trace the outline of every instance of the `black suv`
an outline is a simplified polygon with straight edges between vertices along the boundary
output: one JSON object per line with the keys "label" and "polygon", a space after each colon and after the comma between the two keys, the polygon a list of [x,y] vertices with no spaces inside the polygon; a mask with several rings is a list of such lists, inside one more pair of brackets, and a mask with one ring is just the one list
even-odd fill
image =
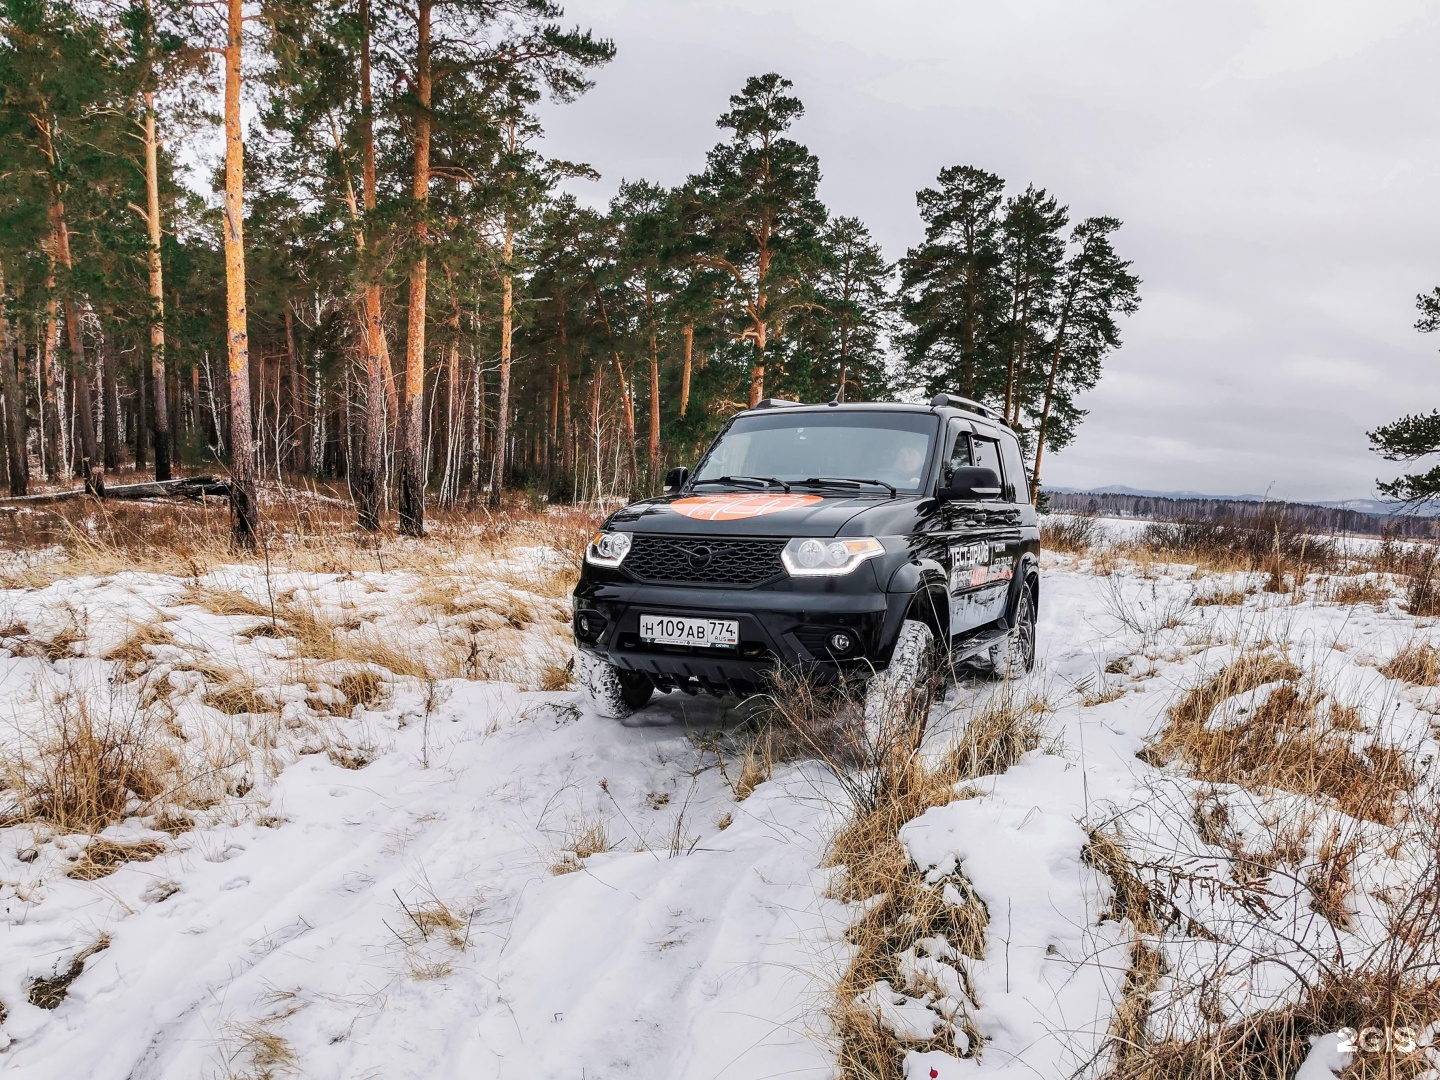
{"label": "black suv", "polygon": [[692,473],[680,467],[667,476],[666,495],[629,505],[611,515],[589,543],[574,597],[574,631],[583,686],[601,713],[622,718],[644,706],[656,690],[748,695],[763,691],[767,671],[778,663],[802,666],[821,679],[878,673],[867,695],[903,693],[940,656],[1009,674],[1033,665],[1039,593],[1037,520],[1016,434],[982,405],[942,393],[927,405],[878,403],[810,405],[771,399],[731,418]]}

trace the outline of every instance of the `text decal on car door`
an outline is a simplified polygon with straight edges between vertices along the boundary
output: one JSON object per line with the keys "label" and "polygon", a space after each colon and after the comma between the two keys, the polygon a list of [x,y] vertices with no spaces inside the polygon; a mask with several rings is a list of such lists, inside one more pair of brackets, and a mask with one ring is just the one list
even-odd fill
{"label": "text decal on car door", "polygon": [[670,503],[672,509],[686,517],[709,521],[731,521],[766,515],[816,504],[824,501],[820,495],[746,493],[689,497]]}

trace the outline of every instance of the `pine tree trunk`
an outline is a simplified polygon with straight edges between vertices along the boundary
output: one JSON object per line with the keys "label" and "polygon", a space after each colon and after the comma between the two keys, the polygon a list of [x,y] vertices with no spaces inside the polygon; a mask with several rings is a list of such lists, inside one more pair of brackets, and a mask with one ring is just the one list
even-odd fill
{"label": "pine tree trunk", "polygon": [[43,327],[44,333],[37,370],[37,391],[41,399],[40,426],[43,471],[47,482],[60,478],[64,459],[63,416],[59,386],[58,336],[59,332],[57,315],[58,303],[54,295],[54,279],[52,273],[47,280],[48,299]]}
{"label": "pine tree trunk", "polygon": [[658,481],[661,465],[660,432],[660,388],[658,343],[653,314],[653,298],[647,282],[646,291],[646,303],[651,312],[648,346],[649,350],[649,407],[648,428],[649,486],[653,491]]}
{"label": "pine tree trunk", "polygon": [[1038,504],[1041,479],[1041,468],[1049,418],[1053,401],[1055,387],[1063,353],[1063,348],[1067,326],[1067,316],[1062,316],[1052,351],[1051,359],[1040,421],[1038,425],[1035,456],[1031,480],[1031,500]]}
{"label": "pine tree trunk", "polygon": [[117,373],[116,369],[118,362],[113,336],[108,335],[103,339],[101,355],[102,371],[102,400],[104,465],[107,470],[118,471],[122,464],[122,445]]}
{"label": "pine tree trunk", "polygon": [[242,0],[228,0],[227,43],[225,50],[224,128],[226,137],[223,235],[226,276],[227,356],[228,371],[232,533],[236,543],[247,548],[257,543],[258,511],[255,486],[255,463],[250,396],[250,368],[243,226],[244,166],[241,118]]}
{"label": "pine tree trunk", "polygon": [[297,475],[303,475],[308,469],[308,453],[309,439],[305,417],[307,403],[300,361],[294,333],[294,318],[291,304],[287,302],[284,311],[286,342],[286,396],[289,408],[286,426],[287,456],[291,468]]}
{"label": "pine tree trunk", "polygon": [[163,274],[161,255],[162,231],[158,184],[157,141],[154,93],[144,94],[145,108],[144,140],[146,167],[149,291],[151,307],[150,318],[150,361],[153,396],[155,479],[160,482],[172,479],[171,432],[166,394],[166,373]]}
{"label": "pine tree trunk", "polygon": [[26,396],[17,371],[15,341],[6,306],[3,267],[0,267],[0,391],[3,395],[5,406],[5,443],[7,451],[7,470],[10,494],[15,497],[28,494],[28,470],[26,428]]}
{"label": "pine tree trunk", "polygon": [[[513,254],[514,231],[510,216],[506,215],[503,254],[500,360],[499,384],[497,401],[495,450],[492,459],[492,475],[489,496],[490,509],[499,509],[505,480],[508,450],[513,319],[513,276],[510,265]],[[514,132],[511,128],[512,148]]]}
{"label": "pine tree trunk", "polygon": [[753,362],[749,404],[752,408],[763,399],[766,365],[766,349],[768,328],[765,322],[759,320],[755,325],[755,357]]}
{"label": "pine tree trunk", "polygon": [[[362,332],[366,373],[364,425],[362,455],[356,479],[357,522],[360,528],[370,530],[379,529],[384,499],[387,390],[393,388],[393,380],[388,379],[390,364],[383,326],[381,286],[373,277],[374,269],[367,269]],[[362,199],[366,217],[374,213],[377,201],[377,188],[371,76],[371,29],[369,0],[360,0],[361,38],[361,72]],[[362,247],[362,259],[368,256],[367,222],[358,225],[358,239]]]}
{"label": "pine tree trunk", "polygon": [[693,349],[694,327],[692,323],[685,323],[682,329],[683,341],[683,360],[681,394],[679,414],[683,419],[687,414],[691,388]]}
{"label": "pine tree trunk", "polygon": [[413,196],[419,254],[410,274],[408,316],[404,416],[399,468],[399,512],[401,533],[420,537],[424,531],[424,493],[425,479],[422,441],[424,413],[424,373],[428,226],[426,220],[430,174],[431,81],[430,40],[431,0],[418,0],[416,82],[418,108],[414,121],[414,153]]}
{"label": "pine tree trunk", "polygon": [[151,381],[142,370],[137,381],[134,402],[134,458],[137,471],[146,470],[148,459],[147,439],[150,426],[150,416],[148,410],[149,396],[145,390]]}
{"label": "pine tree trunk", "polygon": [[[104,476],[95,429],[90,365],[84,348],[80,310],[68,281],[62,305],[75,394],[75,417],[79,444],[74,463],[75,475],[84,479],[86,491],[97,496],[104,495]],[[73,267],[64,207],[57,185],[52,188],[52,225],[57,262],[69,276]]]}

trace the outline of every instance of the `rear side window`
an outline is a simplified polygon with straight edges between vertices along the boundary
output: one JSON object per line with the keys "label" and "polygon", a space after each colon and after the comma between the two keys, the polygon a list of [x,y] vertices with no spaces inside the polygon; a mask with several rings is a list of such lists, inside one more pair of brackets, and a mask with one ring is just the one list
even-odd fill
{"label": "rear side window", "polygon": [[1003,435],[1000,444],[1006,468],[1007,480],[1007,494],[1010,501],[1026,504],[1031,502],[1029,477],[1025,468],[1018,441],[1013,435]]}

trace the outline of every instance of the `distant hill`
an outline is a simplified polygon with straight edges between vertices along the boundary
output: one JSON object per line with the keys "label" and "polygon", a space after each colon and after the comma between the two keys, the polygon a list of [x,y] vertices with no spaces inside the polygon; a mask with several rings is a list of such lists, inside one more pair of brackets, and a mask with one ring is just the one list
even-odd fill
{"label": "distant hill", "polygon": [[1183,501],[1197,500],[1264,504],[1268,503],[1290,506],[1306,506],[1350,510],[1379,517],[1405,516],[1422,517],[1440,517],[1440,506],[1428,505],[1412,508],[1396,501],[1371,498],[1356,498],[1332,501],[1291,502],[1254,494],[1232,495],[1220,495],[1191,491],[1164,491],[1132,488],[1124,485],[1110,485],[1088,489],[1080,489],[1065,487],[1045,487],[1046,492],[1070,495],[1094,495],[1109,494]]}
{"label": "distant hill", "polygon": [[1390,506],[1377,500],[1351,500],[1345,503],[1295,503],[1254,498],[1196,495],[1181,493],[1155,494],[1130,490],[1080,491],[1046,488],[1051,510],[1156,520],[1210,520],[1231,519],[1281,513],[1318,532],[1431,539],[1440,539],[1440,517],[1397,513],[1393,508],[1380,513],[1359,509],[1356,504]]}

